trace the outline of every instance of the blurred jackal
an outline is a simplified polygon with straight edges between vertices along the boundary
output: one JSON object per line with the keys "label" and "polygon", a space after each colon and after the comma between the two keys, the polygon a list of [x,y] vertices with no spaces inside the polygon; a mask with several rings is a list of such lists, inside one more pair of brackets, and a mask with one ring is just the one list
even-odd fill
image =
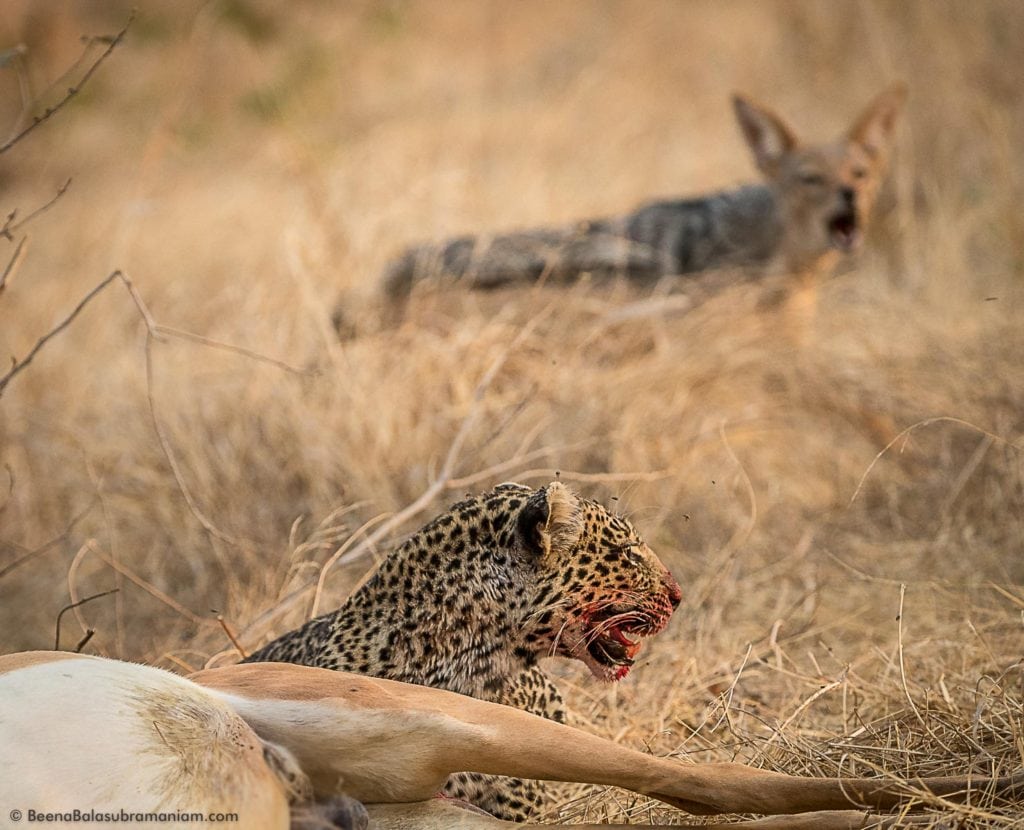
{"label": "blurred jackal", "polygon": [[652,283],[664,277],[720,269],[740,269],[757,275],[771,273],[794,275],[799,293],[812,293],[819,277],[831,271],[842,255],[857,249],[888,163],[895,123],[905,97],[905,87],[896,84],[877,96],[839,139],[830,143],[802,144],[788,124],[770,110],[738,94],[732,99],[739,124],[765,182],[696,198],[651,202],[623,216],[579,222],[570,226],[541,228],[491,236],[468,236],[408,249],[387,267],[383,281],[384,293],[400,303],[420,281],[446,278],[474,288],[490,288],[516,283],[570,280],[584,274]]}

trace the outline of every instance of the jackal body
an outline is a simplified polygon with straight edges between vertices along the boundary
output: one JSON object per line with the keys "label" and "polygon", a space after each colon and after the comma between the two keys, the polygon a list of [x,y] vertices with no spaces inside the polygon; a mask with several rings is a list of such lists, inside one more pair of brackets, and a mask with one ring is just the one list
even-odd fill
{"label": "jackal body", "polygon": [[833,270],[841,256],[858,248],[888,162],[895,123],[906,93],[899,84],[878,95],[838,140],[825,144],[802,144],[789,126],[770,110],[741,96],[734,96],[735,115],[765,182],[697,198],[651,202],[626,215],[577,223],[569,226],[534,229],[486,237],[462,236],[437,245],[420,245],[407,250],[388,266],[382,283],[386,295],[397,302],[406,298],[418,282],[445,277],[475,288],[491,288],[509,284],[542,281],[568,281],[587,273],[597,278],[622,277],[641,283],[652,283],[664,277],[721,269],[745,269],[759,274],[780,273],[801,277],[806,284]]}

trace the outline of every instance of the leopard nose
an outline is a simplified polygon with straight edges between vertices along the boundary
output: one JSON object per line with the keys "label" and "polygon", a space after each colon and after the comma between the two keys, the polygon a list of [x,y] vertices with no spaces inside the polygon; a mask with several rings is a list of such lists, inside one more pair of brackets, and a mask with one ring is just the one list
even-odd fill
{"label": "leopard nose", "polygon": [[682,593],[680,585],[667,570],[663,578],[663,583],[667,591],[669,599],[672,605],[673,609],[677,608],[682,599]]}
{"label": "leopard nose", "polygon": [[852,187],[843,187],[840,191],[841,198],[846,205],[850,207],[854,206],[856,193]]}

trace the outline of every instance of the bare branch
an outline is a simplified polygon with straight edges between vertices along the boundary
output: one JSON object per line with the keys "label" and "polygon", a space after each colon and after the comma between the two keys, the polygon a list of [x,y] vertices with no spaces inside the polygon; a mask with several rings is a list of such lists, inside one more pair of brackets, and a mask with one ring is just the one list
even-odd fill
{"label": "bare branch", "polygon": [[[78,607],[93,600],[117,593],[120,590],[115,588],[107,591],[92,595],[67,605],[62,608],[58,614],[56,620],[55,641],[54,650],[59,652],[60,646],[61,621],[64,614],[68,611]],[[90,629],[88,629],[86,638],[79,643],[78,650],[91,638]]]}
{"label": "bare branch", "polygon": [[500,353],[485,372],[474,391],[472,405],[450,445],[440,470],[420,496],[401,510],[387,518],[371,533],[367,533],[359,544],[347,550],[336,552],[324,566],[316,579],[311,579],[299,586],[270,609],[251,622],[239,635],[241,642],[253,642],[280,616],[300,601],[312,590],[321,592],[330,567],[356,560],[373,550],[376,544],[397,528],[426,509],[438,495],[442,493],[452,478],[464,444],[481,415],[481,404],[491,384],[511,353],[531,335],[537,326],[553,309],[553,304],[548,306],[532,319]]}
{"label": "bare branch", "polygon": [[229,624],[222,615],[218,613],[216,619],[221,626],[230,641],[240,657],[244,660],[248,655],[238,640],[237,635]]}
{"label": "bare branch", "polygon": [[241,346],[227,343],[190,332],[159,324],[154,324],[154,334],[173,337],[244,356],[257,361],[267,363],[290,373],[301,376],[315,376],[319,374],[318,370],[300,368]]}
{"label": "bare branch", "polygon": [[8,280],[16,271],[20,266],[23,260],[26,249],[26,244],[29,238],[26,234],[19,242],[10,260],[0,276],[0,293],[2,293],[6,287]]}
{"label": "bare branch", "polygon": [[[0,569],[0,580],[15,569],[31,559],[48,551],[67,538],[76,525],[92,510],[96,503],[95,498],[87,507],[71,519],[64,531],[37,548],[26,551],[23,555],[9,563]],[[13,491],[13,476],[12,474],[11,487]]]}
{"label": "bare branch", "polygon": [[962,419],[950,416],[935,416],[918,421],[902,430],[883,447],[874,457],[861,476],[847,505],[852,505],[862,490],[866,481],[873,469],[883,456],[899,442],[909,438],[911,434],[919,429],[938,423],[949,423],[970,429],[986,437],[993,442],[1019,452],[1024,451],[1024,447],[1019,440],[1009,440]]}
{"label": "bare branch", "polygon": [[[197,626],[214,626],[216,623],[193,612],[169,595],[125,566],[113,560],[102,551],[94,540],[90,539],[83,545],[83,550],[92,553],[109,567],[117,573],[121,574],[154,598]],[[72,575],[69,569],[69,580]]]}
{"label": "bare branch", "polygon": [[3,225],[0,229],[0,236],[12,241],[14,232],[18,230],[51,208],[67,192],[73,180],[69,177],[63,184],[59,186],[54,196],[19,222],[15,222],[17,215],[16,209],[9,213]]}
{"label": "bare branch", "polygon": [[107,47],[86,71],[77,84],[69,87],[64,96],[55,104],[45,109],[41,115],[34,116],[30,124],[2,145],[0,145],[0,155],[6,152],[30,133],[66,106],[71,99],[75,97],[98,69],[122,41],[135,18],[136,13],[133,9],[124,27],[112,38],[96,38],[90,39],[89,46],[94,42],[107,42]]}
{"label": "bare branch", "polygon": [[0,505],[0,513],[2,513],[7,507],[10,502],[13,495],[15,483],[15,476],[10,464],[5,463],[4,468],[9,480],[6,496],[2,505]]}
{"label": "bare branch", "polygon": [[[147,400],[153,425],[161,448],[181,493],[194,516],[207,531],[216,538],[234,546],[252,546],[252,542],[231,535],[219,529],[203,511],[189,489],[163,426],[158,418],[153,393],[153,376],[152,343],[172,336],[198,343],[205,346],[227,350],[277,367],[299,375],[312,374],[281,361],[247,349],[207,338],[203,336],[157,324],[151,313],[129,277],[120,270],[115,270],[86,294],[71,313],[52,330],[39,339],[27,356],[20,361],[14,360],[11,369],[0,380],[0,398],[11,380],[28,366],[43,346],[72,322],[90,301],[115,280],[120,280],[128,292],[146,328],[145,360]],[[0,577],[19,562],[0,572]]]}
{"label": "bare branch", "polygon": [[69,326],[78,315],[92,299],[104,290],[111,282],[122,277],[122,273],[119,269],[108,275],[105,279],[86,294],[70,314],[54,328],[38,340],[26,357],[19,361],[15,360],[11,368],[0,380],[0,398],[11,380],[29,365],[44,345],[51,339]]}

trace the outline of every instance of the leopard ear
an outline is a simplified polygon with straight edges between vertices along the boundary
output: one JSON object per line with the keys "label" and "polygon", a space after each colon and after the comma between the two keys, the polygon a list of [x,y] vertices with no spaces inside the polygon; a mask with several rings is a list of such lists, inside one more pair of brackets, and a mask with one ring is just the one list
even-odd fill
{"label": "leopard ear", "polygon": [[578,541],[582,532],[582,517],[578,497],[560,482],[553,482],[531,495],[520,512],[518,519],[519,530],[529,549],[542,558],[554,553],[568,552]]}

